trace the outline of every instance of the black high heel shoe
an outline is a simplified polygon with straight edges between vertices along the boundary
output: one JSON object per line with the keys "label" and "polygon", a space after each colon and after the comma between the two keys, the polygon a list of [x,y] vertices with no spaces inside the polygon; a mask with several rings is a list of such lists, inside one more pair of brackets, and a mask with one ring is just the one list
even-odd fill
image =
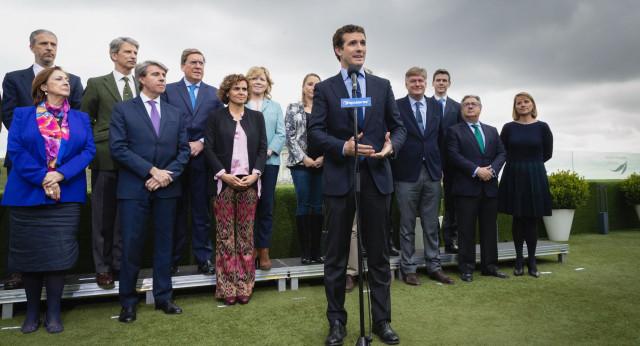
{"label": "black high heel shoe", "polygon": [[531,258],[529,259],[528,260],[527,266],[528,268],[528,274],[536,278],[539,278],[540,274],[538,270],[536,265],[535,258]]}
{"label": "black high heel shoe", "polygon": [[310,258],[302,258],[301,261],[302,264],[307,265],[313,264],[315,262]]}
{"label": "black high heel shoe", "polygon": [[516,261],[516,263],[514,271],[514,275],[517,276],[522,276],[524,273],[523,266],[523,262],[524,262],[522,258],[517,258]]}

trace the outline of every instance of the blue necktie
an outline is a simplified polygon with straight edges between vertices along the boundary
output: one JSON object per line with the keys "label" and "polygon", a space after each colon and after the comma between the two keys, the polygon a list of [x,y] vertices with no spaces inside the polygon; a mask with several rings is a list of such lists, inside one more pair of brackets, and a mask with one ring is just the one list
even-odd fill
{"label": "blue necktie", "polygon": [[156,101],[152,100],[147,101],[151,106],[150,119],[157,135],[159,134],[160,120],[160,116],[157,110],[156,105]]}
{"label": "blue necktie", "polygon": [[[364,114],[363,107],[358,107],[357,110],[357,116],[358,126],[359,126],[361,130],[363,127],[364,118]],[[356,94],[357,98],[361,98],[362,96],[362,94],[360,86],[359,81],[357,81],[357,89]]]}
{"label": "blue necktie", "polygon": [[442,113],[444,114],[442,114],[444,118],[445,112],[445,100],[444,98],[440,98],[439,101],[442,105]]}
{"label": "blue necktie", "polygon": [[197,87],[197,85],[190,85],[189,88],[189,94],[193,110],[194,108],[195,110],[196,97],[194,92]]}
{"label": "blue necktie", "polygon": [[424,126],[420,110],[421,103],[420,102],[416,102],[415,105],[415,116],[418,124],[423,134],[425,129]]}

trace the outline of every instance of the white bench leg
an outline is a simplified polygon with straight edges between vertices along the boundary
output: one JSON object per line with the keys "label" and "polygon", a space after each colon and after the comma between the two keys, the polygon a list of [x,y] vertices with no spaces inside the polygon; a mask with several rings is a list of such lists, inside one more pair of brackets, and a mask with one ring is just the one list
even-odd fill
{"label": "white bench leg", "polygon": [[13,318],[13,303],[9,303],[5,304],[2,304],[2,319],[9,319]]}

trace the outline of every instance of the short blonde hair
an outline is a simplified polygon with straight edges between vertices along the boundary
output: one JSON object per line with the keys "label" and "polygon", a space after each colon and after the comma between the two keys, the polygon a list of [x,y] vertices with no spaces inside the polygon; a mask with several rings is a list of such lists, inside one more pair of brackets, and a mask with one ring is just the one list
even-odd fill
{"label": "short blonde hair", "polygon": [[270,76],[269,72],[265,67],[261,67],[255,66],[251,67],[247,73],[246,78],[250,81],[258,77],[262,74],[264,73],[267,81],[267,86],[264,95],[267,99],[271,99],[271,95],[270,93],[272,89],[272,85],[274,84]]}

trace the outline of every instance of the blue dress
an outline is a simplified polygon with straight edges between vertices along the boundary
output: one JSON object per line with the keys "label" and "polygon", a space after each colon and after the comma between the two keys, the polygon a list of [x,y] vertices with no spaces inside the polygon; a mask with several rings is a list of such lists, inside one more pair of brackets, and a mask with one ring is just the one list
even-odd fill
{"label": "blue dress", "polygon": [[548,180],[544,163],[551,158],[553,150],[553,137],[549,127],[546,123],[539,121],[529,124],[523,124],[512,122],[505,124],[501,132],[500,136],[507,152],[507,156],[499,187],[499,193],[498,212],[520,217],[530,217],[534,218],[551,215],[551,197]]}

